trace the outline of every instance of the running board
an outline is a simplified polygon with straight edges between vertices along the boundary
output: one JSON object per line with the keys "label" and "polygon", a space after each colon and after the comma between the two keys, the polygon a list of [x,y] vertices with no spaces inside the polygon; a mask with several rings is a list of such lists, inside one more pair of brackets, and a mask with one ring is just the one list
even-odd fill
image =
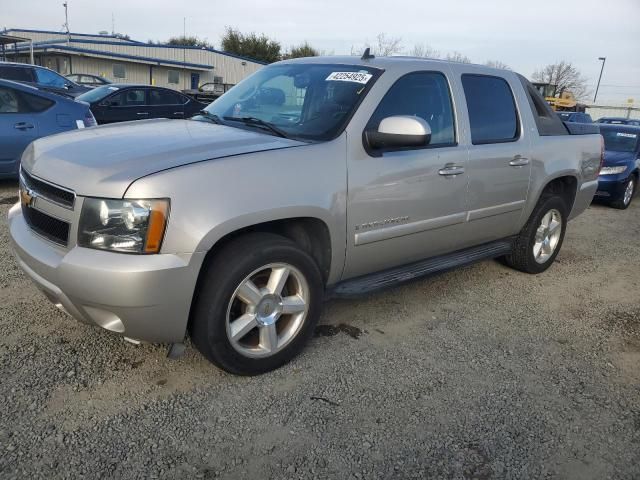
{"label": "running board", "polygon": [[512,248],[512,243],[508,240],[501,240],[462,250],[453,253],[435,257],[406,265],[362,276],[344,281],[337,284],[327,292],[327,297],[352,297],[381,290],[434,274],[443,272],[484,260],[498,257],[510,253]]}

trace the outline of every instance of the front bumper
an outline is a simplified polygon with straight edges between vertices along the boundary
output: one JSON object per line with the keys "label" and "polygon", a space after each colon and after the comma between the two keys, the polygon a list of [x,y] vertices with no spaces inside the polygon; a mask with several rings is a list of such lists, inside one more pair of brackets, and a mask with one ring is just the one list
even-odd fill
{"label": "front bumper", "polygon": [[605,199],[611,199],[613,200],[621,197],[624,193],[625,185],[628,178],[628,173],[624,172],[623,174],[611,175],[603,175],[599,177],[598,187],[596,194],[596,198]]}
{"label": "front bumper", "polygon": [[193,295],[200,267],[205,253],[186,254],[135,255],[106,252],[76,246],[68,250],[58,247],[34,233],[25,222],[20,206],[16,205],[10,210],[8,219],[11,242],[20,266],[53,303],[83,323],[93,324],[134,339],[152,342],[179,342],[184,339]]}

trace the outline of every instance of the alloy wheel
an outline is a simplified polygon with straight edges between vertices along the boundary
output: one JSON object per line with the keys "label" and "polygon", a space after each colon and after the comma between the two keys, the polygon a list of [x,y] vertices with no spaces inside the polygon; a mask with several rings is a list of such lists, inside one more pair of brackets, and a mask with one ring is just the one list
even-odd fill
{"label": "alloy wheel", "polygon": [[536,231],[535,239],[533,247],[533,252],[536,262],[541,264],[546,263],[555,251],[559,243],[562,231],[562,217],[559,211],[555,209],[551,209],[542,217],[541,222]]}
{"label": "alloy wheel", "polygon": [[300,331],[309,311],[309,287],[302,273],[290,264],[276,263],[263,266],[247,276],[236,289],[229,303],[226,320],[227,334],[231,344],[239,353],[249,357],[266,357],[274,355],[291,342]]}

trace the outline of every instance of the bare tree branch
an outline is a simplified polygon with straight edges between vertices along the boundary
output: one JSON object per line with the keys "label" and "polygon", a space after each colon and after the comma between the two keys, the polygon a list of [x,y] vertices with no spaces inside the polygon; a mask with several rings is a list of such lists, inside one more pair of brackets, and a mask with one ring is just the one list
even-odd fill
{"label": "bare tree branch", "polygon": [[448,53],[447,54],[445,58],[446,60],[451,61],[462,63],[471,63],[471,59],[468,57],[459,52],[455,51],[454,52]]}
{"label": "bare tree branch", "polygon": [[415,57],[433,58],[436,59],[441,58],[441,53],[427,44],[415,44],[410,54]]}
{"label": "bare tree branch", "polygon": [[590,93],[587,81],[576,67],[570,62],[563,60],[557,63],[548,65],[534,72],[532,76],[534,81],[556,85],[556,93],[559,94],[563,91],[568,91],[572,93],[576,99],[580,100],[588,97]]}
{"label": "bare tree branch", "polygon": [[489,60],[485,62],[485,65],[492,68],[502,69],[511,70],[511,68],[505,63],[501,61],[497,60]]}

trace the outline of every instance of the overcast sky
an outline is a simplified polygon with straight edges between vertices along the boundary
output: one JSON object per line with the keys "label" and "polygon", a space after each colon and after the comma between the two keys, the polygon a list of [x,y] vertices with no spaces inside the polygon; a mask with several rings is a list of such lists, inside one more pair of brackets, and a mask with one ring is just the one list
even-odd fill
{"label": "overcast sky", "polygon": [[[353,46],[359,49],[366,41],[373,42],[380,31],[391,37],[400,37],[408,52],[418,43],[426,44],[443,53],[459,51],[477,63],[498,59],[528,77],[539,67],[563,59],[574,63],[588,80],[594,92],[600,68],[599,56],[607,57],[598,100],[624,104],[629,97],[640,105],[640,0],[391,0],[386,2],[373,0],[190,0],[186,1],[166,0],[69,0],[69,23],[72,32],[89,33],[112,29],[112,13],[115,20],[115,31],[127,34],[137,40],[164,40],[182,33],[185,16],[187,34],[206,39],[218,47],[226,25],[233,26],[244,32],[264,33],[280,42],[285,49],[307,40],[315,47],[328,53],[349,54]],[[63,0],[0,0],[0,27],[52,30],[61,30],[64,22]]]}

